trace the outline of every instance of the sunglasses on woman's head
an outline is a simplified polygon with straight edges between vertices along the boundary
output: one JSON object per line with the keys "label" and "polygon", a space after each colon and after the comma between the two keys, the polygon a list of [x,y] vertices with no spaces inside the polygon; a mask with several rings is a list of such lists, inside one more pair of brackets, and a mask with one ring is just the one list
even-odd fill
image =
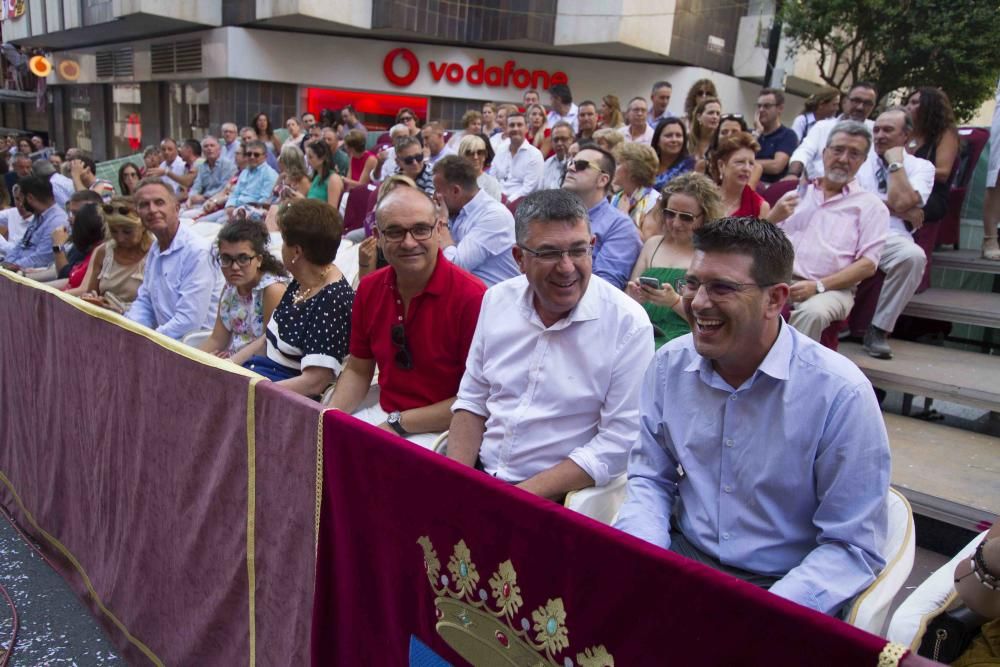
{"label": "sunglasses on woman's head", "polygon": [[136,213],[131,209],[126,206],[116,206],[109,204],[103,204],[102,209],[104,213],[110,215],[116,213],[122,216],[136,216]]}

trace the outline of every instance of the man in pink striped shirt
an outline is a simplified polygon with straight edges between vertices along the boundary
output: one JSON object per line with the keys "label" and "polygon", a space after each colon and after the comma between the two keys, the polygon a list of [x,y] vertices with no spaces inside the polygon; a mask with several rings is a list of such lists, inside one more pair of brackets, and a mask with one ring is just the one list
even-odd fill
{"label": "man in pink striped shirt", "polygon": [[793,274],[795,281],[790,287],[791,325],[814,340],[819,340],[823,330],[833,322],[846,318],[854,304],[854,290],[860,281],[875,274],[889,228],[889,211],[877,196],[861,189],[855,177],[866,158],[871,146],[871,134],[864,124],[853,121],[841,121],[831,132],[823,152],[825,175],[808,186],[793,214],[778,226],[783,229],[791,241],[795,251]]}

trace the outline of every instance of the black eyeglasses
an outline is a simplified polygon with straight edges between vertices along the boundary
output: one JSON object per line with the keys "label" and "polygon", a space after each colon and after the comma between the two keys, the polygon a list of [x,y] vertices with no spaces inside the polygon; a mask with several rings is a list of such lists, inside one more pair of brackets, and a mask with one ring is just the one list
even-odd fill
{"label": "black eyeglasses", "polygon": [[747,289],[756,288],[762,289],[778,284],[774,283],[757,284],[753,283],[739,283],[722,280],[711,280],[703,282],[689,276],[676,279],[673,286],[681,297],[692,301],[703,286],[710,298],[714,300],[724,300]]}
{"label": "black eyeglasses", "polygon": [[875,106],[875,101],[857,97],[851,97],[847,99],[850,103],[855,105],[864,107],[866,108]]}
{"label": "black eyeglasses", "polygon": [[218,254],[217,259],[218,263],[224,268],[231,268],[233,264],[237,264],[240,268],[246,268],[258,255],[253,255],[241,254],[236,256],[232,256],[227,254]]}
{"label": "black eyeglasses", "polygon": [[592,254],[593,246],[589,245],[583,246],[577,246],[566,250],[554,249],[539,250],[530,248],[518,243],[518,247],[532,256],[539,262],[549,264],[554,264],[560,261],[564,255],[569,257],[572,262],[581,261]]}
{"label": "black eyeglasses", "polygon": [[246,157],[250,157],[257,158],[264,156],[265,152],[255,151],[250,151],[246,152]]}
{"label": "black eyeglasses", "polygon": [[414,156],[401,157],[398,159],[405,164],[410,165],[421,163],[424,161],[424,157],[422,154],[412,155]]}
{"label": "black eyeglasses", "polygon": [[397,324],[392,326],[391,331],[391,338],[392,342],[398,349],[394,359],[397,366],[404,370],[409,370],[413,368],[413,361],[411,353],[408,347],[405,332],[404,324]]}
{"label": "black eyeglasses", "polygon": [[116,206],[109,204],[102,204],[102,209],[105,214],[111,215],[117,212],[118,215],[129,217],[135,217],[137,214],[132,210],[126,206]]}
{"label": "black eyeglasses", "polygon": [[403,123],[409,122],[414,120],[416,119],[410,116],[406,116],[398,119],[398,122]]}
{"label": "black eyeglasses", "polygon": [[391,227],[379,230],[380,235],[392,242],[401,242],[407,234],[411,235],[415,241],[424,241],[430,238],[435,230],[435,224],[417,224],[409,228],[397,227]]}

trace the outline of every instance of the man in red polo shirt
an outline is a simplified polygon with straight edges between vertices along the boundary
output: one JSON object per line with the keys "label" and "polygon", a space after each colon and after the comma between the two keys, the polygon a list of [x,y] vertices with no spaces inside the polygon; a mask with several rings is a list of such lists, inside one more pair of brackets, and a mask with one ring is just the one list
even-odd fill
{"label": "man in red polo shirt", "polygon": [[[381,201],[376,211],[376,237],[389,266],[368,275],[358,285],[353,311],[349,361],[339,378],[330,406],[348,413],[426,446],[450,426],[451,410],[462,377],[485,290],[483,282],[446,260],[441,252],[438,228],[439,220],[432,200],[420,190],[403,187],[395,189]],[[363,406],[377,367],[379,392],[377,404]]]}

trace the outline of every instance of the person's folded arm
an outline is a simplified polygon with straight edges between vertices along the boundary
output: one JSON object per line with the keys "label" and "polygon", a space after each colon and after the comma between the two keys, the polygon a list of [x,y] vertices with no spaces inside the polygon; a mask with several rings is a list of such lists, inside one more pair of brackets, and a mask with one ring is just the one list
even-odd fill
{"label": "person's folded arm", "polygon": [[130,320],[138,323],[150,328],[154,328],[156,323],[155,314],[152,305],[151,296],[148,285],[144,280],[138,289],[136,298],[128,309],[126,317]]}
{"label": "person's folded arm", "polygon": [[645,373],[640,394],[639,439],[629,452],[626,497],[613,526],[653,544],[666,548],[670,547],[670,519],[678,493],[678,461],[671,452],[670,434],[664,422],[666,395],[670,384],[662,369],[667,357],[658,355]]}
{"label": "person's folded arm", "polygon": [[824,287],[828,290],[839,290],[852,288],[858,284],[863,280],[875,274],[877,265],[869,259],[862,257],[843,269],[822,279]]}
{"label": "person's folded arm", "polygon": [[264,355],[266,351],[266,336],[261,336],[238,351],[229,358],[231,362],[238,365],[242,365],[256,355]]}
{"label": "person's folded arm", "polygon": [[407,433],[417,434],[422,433],[436,433],[448,430],[452,416],[451,407],[455,400],[454,396],[435,403],[417,408],[400,412],[400,424]]}
{"label": "person's folded arm", "polygon": [[348,358],[344,368],[337,380],[337,385],[330,403],[329,407],[351,414],[355,411],[367,395],[374,375],[376,365],[374,358],[361,358],[352,353]]}
{"label": "person's folded arm", "polygon": [[332,369],[320,366],[312,366],[302,370],[300,375],[277,382],[278,385],[304,396],[317,396],[323,393],[328,386],[336,379]]}
{"label": "person's folded arm", "polygon": [[206,255],[200,253],[191,256],[183,269],[187,273],[181,285],[173,316],[158,327],[156,331],[175,339],[179,339],[189,333],[200,330],[204,324],[208,315],[217,282],[216,269]]}
{"label": "person's folded arm", "polygon": [[890,462],[888,439],[882,415],[870,384],[864,382],[843,390],[836,399],[827,419],[817,452],[814,467],[815,493],[818,503],[812,522],[817,530],[816,545],[803,560],[770,588],[772,593],[824,613],[832,613],[872,583],[887,561],[881,549],[887,533],[887,496],[889,488]]}

